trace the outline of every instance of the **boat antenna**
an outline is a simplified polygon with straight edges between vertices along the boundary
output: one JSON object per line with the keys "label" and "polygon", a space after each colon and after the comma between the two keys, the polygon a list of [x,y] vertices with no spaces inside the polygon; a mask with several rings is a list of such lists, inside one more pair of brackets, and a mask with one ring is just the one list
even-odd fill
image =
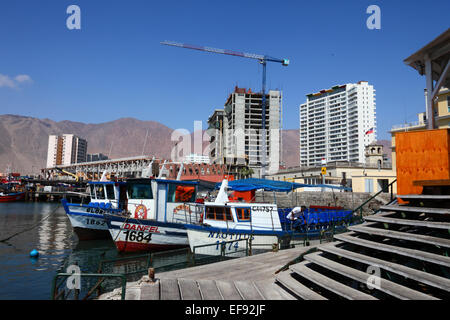
{"label": "boat antenna", "polygon": [[144,152],[145,148],[148,135],[148,128],[146,134],[143,147],[142,151],[142,155],[144,155]]}
{"label": "boat antenna", "polygon": [[168,160],[164,160],[164,164],[163,162],[161,169],[157,178],[159,179],[162,178],[163,171],[165,170],[165,165],[167,161]]}
{"label": "boat antenna", "polygon": [[181,180],[182,171],[184,167],[184,163],[182,161],[177,175],[176,181],[177,179],[178,181]]}

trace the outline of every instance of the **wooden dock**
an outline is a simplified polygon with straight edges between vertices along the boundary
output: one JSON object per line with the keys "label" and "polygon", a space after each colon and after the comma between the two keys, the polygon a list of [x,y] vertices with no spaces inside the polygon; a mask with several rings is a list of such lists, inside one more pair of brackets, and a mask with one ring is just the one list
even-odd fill
{"label": "wooden dock", "polygon": [[[315,246],[281,250],[277,252],[270,252],[204,265],[184,269],[156,274],[154,282],[139,281],[127,284],[126,300],[267,300],[291,300],[296,298],[275,283],[276,272]],[[120,290],[114,293],[104,294],[98,299],[116,299],[120,294]]]}

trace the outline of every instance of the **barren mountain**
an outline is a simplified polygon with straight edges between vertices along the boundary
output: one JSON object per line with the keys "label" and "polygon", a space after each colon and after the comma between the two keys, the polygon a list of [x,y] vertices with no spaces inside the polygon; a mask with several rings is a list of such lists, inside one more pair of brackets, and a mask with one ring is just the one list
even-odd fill
{"label": "barren mountain", "polygon": [[[49,135],[68,133],[74,134],[88,141],[88,153],[103,153],[111,158],[119,158],[136,156],[144,154],[164,158],[170,158],[174,144],[171,140],[173,129],[155,121],[143,121],[132,118],[122,118],[114,121],[97,124],[89,124],[64,120],[59,122],[48,119],[41,119],[16,115],[0,115],[0,172],[5,172],[9,165],[12,171],[24,173],[38,173],[39,169],[44,168],[46,163]],[[282,162],[287,167],[294,167],[299,166],[299,131],[295,129],[283,130],[282,137]],[[194,135],[191,133],[191,151],[194,152]],[[383,145],[390,146],[390,141],[380,140]],[[390,157],[390,148],[385,148],[384,152]],[[208,143],[204,141],[202,147],[205,152]],[[199,134],[200,139],[205,132]]]}
{"label": "barren mountain", "polygon": [[298,167],[300,162],[300,154],[299,149],[300,145],[299,136],[299,129],[289,129],[287,130],[283,130],[282,135],[282,153],[281,162],[287,167],[285,168],[292,167]]}
{"label": "barren mountain", "polygon": [[[48,141],[48,135],[68,133],[74,134],[88,141],[88,153],[102,153],[113,158],[120,158],[140,155],[143,153],[168,158],[172,149],[171,134],[173,130],[155,121],[142,121],[131,118],[124,118],[109,122],[97,124],[87,124],[78,122],[66,121],[57,122],[47,119],[42,119],[13,115],[0,115],[0,172],[4,172],[9,165],[13,171],[25,173],[37,173],[39,169],[44,168],[46,164]],[[145,138],[148,130],[147,140]]]}

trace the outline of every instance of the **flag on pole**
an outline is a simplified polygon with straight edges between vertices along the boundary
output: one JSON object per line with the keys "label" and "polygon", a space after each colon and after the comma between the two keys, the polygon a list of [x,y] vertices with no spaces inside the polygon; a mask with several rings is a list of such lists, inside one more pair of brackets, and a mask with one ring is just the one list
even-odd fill
{"label": "flag on pole", "polygon": [[365,132],[365,135],[370,134],[374,132],[374,128],[373,128],[369,129],[369,130]]}

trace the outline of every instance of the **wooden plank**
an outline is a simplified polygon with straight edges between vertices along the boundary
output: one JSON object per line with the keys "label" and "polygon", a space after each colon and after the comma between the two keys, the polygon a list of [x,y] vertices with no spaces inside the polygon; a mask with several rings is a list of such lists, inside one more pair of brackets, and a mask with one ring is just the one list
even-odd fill
{"label": "wooden plank", "polygon": [[438,195],[418,194],[409,194],[407,195],[397,195],[396,197],[401,199],[410,200],[408,199],[427,200],[450,200],[450,195]]}
{"label": "wooden plank", "polygon": [[450,292],[450,279],[448,279],[418,270],[387,261],[371,257],[340,248],[337,248],[336,245],[344,244],[341,242],[335,242],[327,244],[320,247],[320,250],[339,256],[343,257],[365,264],[378,267],[388,271],[396,273],[406,277]]}
{"label": "wooden plank", "polygon": [[[340,274],[357,281],[366,284],[371,274],[367,273],[361,271],[344,265],[323,257],[319,251],[315,253],[309,254],[304,257],[307,261],[317,264],[332,271]],[[385,279],[380,277],[379,287],[377,289],[400,299],[427,300],[440,300],[433,297],[411,289]]]}
{"label": "wooden plank", "polygon": [[[242,280],[241,275],[252,275],[252,280],[254,281],[265,280],[269,276],[274,279],[275,278],[274,274],[269,274],[273,271],[274,272],[312,247],[298,247],[296,248],[282,250],[275,253],[273,252],[263,253],[252,256],[239,258],[225,261],[178,270],[170,271],[159,273],[159,278],[188,278],[196,280],[200,279],[217,280]],[[235,268],[239,268],[240,272],[230,273]],[[265,273],[261,268],[262,265],[268,267]],[[258,268],[257,272],[253,271]],[[227,276],[223,276],[226,272]]]}
{"label": "wooden plank", "polygon": [[180,300],[180,294],[178,285],[178,281],[175,279],[171,279],[163,278],[165,279],[160,279],[160,299],[163,300]]}
{"label": "wooden plank", "polygon": [[290,269],[294,272],[324,288],[337,294],[347,299],[354,300],[378,300],[372,296],[352,288],[319,273],[309,268],[310,263],[304,261],[300,263],[290,266]]}
{"label": "wooden plank", "polygon": [[373,215],[363,217],[366,221],[370,221],[395,224],[406,225],[431,228],[444,229],[449,230],[450,228],[450,223],[446,222],[429,221],[419,220],[412,220],[397,218],[386,217],[377,214]]}
{"label": "wooden plank", "polygon": [[198,280],[197,282],[199,286],[200,293],[203,300],[223,300],[223,298],[218,289],[214,280]]}
{"label": "wooden plank", "polygon": [[276,278],[276,282],[277,281],[297,295],[301,298],[305,300],[327,300],[327,299],[309,288],[304,285],[292,277],[290,271],[285,271],[278,274]]}
{"label": "wooden plank", "polygon": [[159,300],[160,298],[160,294],[159,289],[160,291],[160,287],[159,280],[155,282],[150,284],[144,283],[141,284],[141,289],[140,300]]}
{"label": "wooden plank", "polygon": [[270,281],[258,281],[254,283],[257,288],[262,295],[265,300],[296,300],[293,296],[282,290],[280,286],[276,285],[274,282]]}
{"label": "wooden plank", "polygon": [[233,282],[231,281],[226,281],[218,280],[216,281],[217,289],[218,287],[220,293],[224,300],[242,300],[242,297],[236,288]]}
{"label": "wooden plank", "polygon": [[180,291],[180,296],[182,300],[201,300],[202,298],[196,281],[191,279],[178,279],[178,284]]}
{"label": "wooden plank", "polygon": [[439,246],[444,247],[450,248],[450,240],[448,239],[441,238],[423,235],[411,233],[395,231],[369,227],[365,227],[364,225],[356,225],[354,226],[350,226],[348,229],[352,231],[369,234],[386,237],[418,242]]}
{"label": "wooden plank", "polygon": [[380,206],[380,210],[398,211],[403,212],[427,213],[438,214],[450,214],[450,209],[442,208],[417,207],[408,206],[392,205],[388,205],[386,206]]}
{"label": "wooden plank", "polygon": [[405,256],[441,265],[448,267],[450,267],[450,257],[435,254],[419,250],[412,249],[400,247],[395,246],[363,239],[354,237],[347,234],[338,234],[333,237],[338,240],[355,244],[361,246],[367,247],[373,249],[394,253]]}
{"label": "wooden plank", "polygon": [[243,298],[243,300],[263,300],[264,298],[258,290],[252,281],[235,281],[234,283],[236,288],[239,292],[240,294]]}
{"label": "wooden plank", "polygon": [[125,296],[125,300],[140,300],[140,288],[126,288]]}
{"label": "wooden plank", "polygon": [[413,185],[416,186],[450,186],[450,180],[448,179],[441,179],[439,180],[413,180]]}

